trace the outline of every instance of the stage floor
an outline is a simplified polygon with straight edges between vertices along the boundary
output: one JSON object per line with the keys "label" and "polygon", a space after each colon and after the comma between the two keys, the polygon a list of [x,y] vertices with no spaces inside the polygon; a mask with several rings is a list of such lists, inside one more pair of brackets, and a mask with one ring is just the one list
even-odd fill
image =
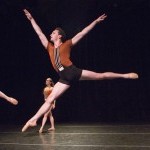
{"label": "stage floor", "polygon": [[39,126],[30,129],[26,131],[28,132],[22,133],[21,130],[22,126],[0,126],[0,150],[146,150],[150,149],[150,124],[141,125],[139,124],[134,125],[128,124],[120,124],[122,125],[117,124],[113,125],[109,124],[56,124],[56,131],[46,132],[49,127],[47,124],[45,127],[44,133],[38,134]]}

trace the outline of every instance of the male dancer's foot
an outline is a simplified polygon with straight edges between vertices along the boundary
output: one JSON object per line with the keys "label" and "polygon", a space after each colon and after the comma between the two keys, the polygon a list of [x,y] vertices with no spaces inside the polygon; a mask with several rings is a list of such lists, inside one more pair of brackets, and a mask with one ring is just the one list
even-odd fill
{"label": "male dancer's foot", "polygon": [[128,79],[138,79],[138,74],[136,73],[127,73],[126,75],[125,73],[125,78]]}
{"label": "male dancer's foot", "polygon": [[37,125],[36,121],[31,121],[29,120],[24,126],[22,129],[22,132],[25,132],[29,127],[33,127]]}

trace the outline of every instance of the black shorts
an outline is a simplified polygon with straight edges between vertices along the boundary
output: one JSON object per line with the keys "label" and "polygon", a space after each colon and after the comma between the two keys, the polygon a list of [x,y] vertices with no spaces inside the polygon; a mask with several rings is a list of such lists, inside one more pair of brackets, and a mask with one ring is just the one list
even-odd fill
{"label": "black shorts", "polygon": [[60,77],[59,82],[63,83],[64,84],[70,85],[75,82],[79,80],[81,76],[82,72],[82,69],[80,69],[73,65],[66,67],[64,67],[64,70],[58,72],[58,73]]}

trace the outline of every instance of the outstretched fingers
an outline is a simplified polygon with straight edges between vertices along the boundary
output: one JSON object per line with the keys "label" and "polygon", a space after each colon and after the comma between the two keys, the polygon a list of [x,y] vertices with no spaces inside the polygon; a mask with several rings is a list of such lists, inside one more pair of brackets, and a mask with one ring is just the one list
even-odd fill
{"label": "outstretched fingers", "polygon": [[106,14],[102,14],[104,15],[99,16],[97,20],[97,22],[100,22],[104,20],[107,16]]}
{"label": "outstretched fingers", "polygon": [[23,9],[24,12],[28,19],[31,20],[32,18],[32,16],[27,9]]}

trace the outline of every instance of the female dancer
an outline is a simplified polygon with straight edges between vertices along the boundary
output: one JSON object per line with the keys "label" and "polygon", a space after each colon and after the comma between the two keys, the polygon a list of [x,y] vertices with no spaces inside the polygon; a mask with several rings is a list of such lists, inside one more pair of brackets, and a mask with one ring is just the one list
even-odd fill
{"label": "female dancer", "polygon": [[[55,100],[52,104],[51,108],[45,113],[42,121],[42,125],[39,131],[39,133],[42,133],[43,131],[43,129],[48,117],[49,117],[51,125],[51,128],[47,129],[50,131],[55,130],[54,123],[54,119],[52,113],[52,109],[56,108],[55,107]],[[45,83],[46,85],[46,86],[43,91],[45,102],[47,99],[47,98],[51,93],[53,89],[54,85],[54,84],[51,78],[47,78]]]}

